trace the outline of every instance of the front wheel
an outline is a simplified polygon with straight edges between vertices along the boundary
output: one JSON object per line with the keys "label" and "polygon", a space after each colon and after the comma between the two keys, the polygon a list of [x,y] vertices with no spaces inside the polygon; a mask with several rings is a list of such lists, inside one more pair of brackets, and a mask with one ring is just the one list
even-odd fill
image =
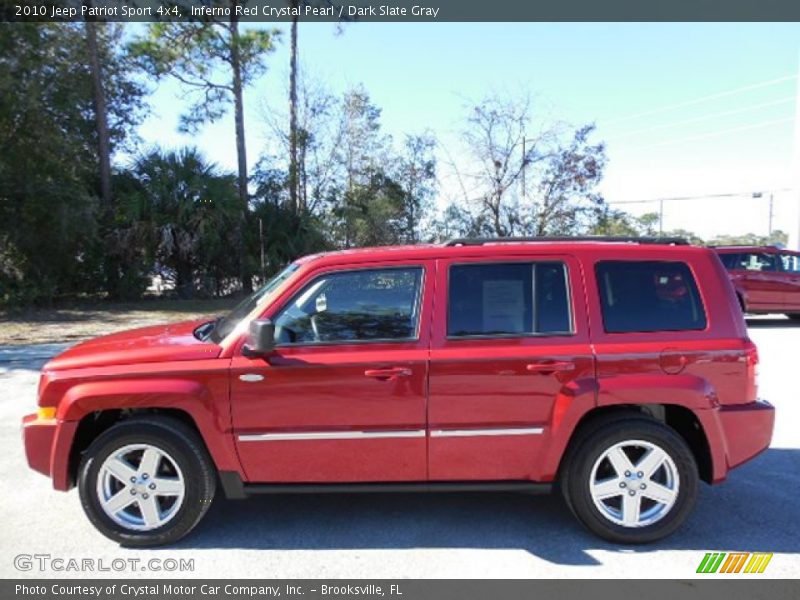
{"label": "front wheel", "polygon": [[190,532],[209,508],[214,496],[216,483],[213,465],[201,440],[188,426],[174,419],[147,417],[122,421],[102,433],[88,448],[80,465],[78,485],[82,507],[93,525],[105,536],[125,546],[153,546],[173,543]]}
{"label": "front wheel", "polygon": [[609,541],[620,543],[648,543],[664,538],[679,528],[689,516],[696,500],[699,479],[695,459],[687,444],[676,432],[658,422],[642,418],[628,418],[621,421],[608,423],[579,440],[562,476],[562,485],[568,504],[578,519],[592,532]]}

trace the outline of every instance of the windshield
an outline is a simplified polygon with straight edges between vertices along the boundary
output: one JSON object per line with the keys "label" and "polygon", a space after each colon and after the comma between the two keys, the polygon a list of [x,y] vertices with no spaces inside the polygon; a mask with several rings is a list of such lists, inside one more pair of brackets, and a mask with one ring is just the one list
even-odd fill
{"label": "windshield", "polygon": [[271,279],[263,286],[244,299],[227,315],[218,320],[210,334],[209,337],[214,343],[218,343],[233,331],[240,321],[250,313],[299,268],[298,264],[291,264]]}

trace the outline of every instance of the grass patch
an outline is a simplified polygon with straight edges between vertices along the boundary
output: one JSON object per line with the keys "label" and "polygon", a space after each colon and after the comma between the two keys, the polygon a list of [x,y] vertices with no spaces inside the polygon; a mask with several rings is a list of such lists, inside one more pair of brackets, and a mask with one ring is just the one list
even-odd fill
{"label": "grass patch", "polygon": [[15,345],[49,343],[76,342],[126,329],[213,316],[226,313],[237,303],[236,299],[191,300],[149,299],[136,302],[115,303],[107,302],[75,303],[56,308],[0,311],[0,345]]}

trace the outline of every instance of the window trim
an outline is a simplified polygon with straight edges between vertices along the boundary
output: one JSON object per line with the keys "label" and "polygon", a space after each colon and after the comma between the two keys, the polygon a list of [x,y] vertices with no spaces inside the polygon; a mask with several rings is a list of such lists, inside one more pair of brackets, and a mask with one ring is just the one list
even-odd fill
{"label": "window trim", "polygon": [[[710,324],[706,303],[698,283],[699,279],[692,266],[688,261],[680,260],[674,260],[642,259],[638,260],[624,259],[601,259],[594,262],[593,269],[594,278],[597,289],[599,314],[604,334],[613,336],[622,335],[648,335],[692,333],[708,331]],[[673,329],[660,329],[641,330],[611,331],[607,329],[604,306],[604,296],[598,269],[604,263],[655,263],[684,265],[691,275],[697,300],[702,311],[703,327]]]}
{"label": "window trim", "polygon": [[370,266],[342,269],[333,269],[312,275],[289,299],[276,310],[272,319],[275,323],[280,314],[301,294],[311,285],[320,278],[333,275],[354,273],[366,271],[387,271],[416,269],[420,270],[420,283],[415,302],[413,306],[416,314],[416,324],[414,336],[404,338],[381,338],[365,340],[342,340],[284,343],[275,343],[275,348],[290,348],[340,346],[371,344],[406,343],[419,341],[421,331],[423,302],[427,276],[426,265],[415,264],[384,266]]}
{"label": "window trim", "polygon": [[[447,267],[447,287],[445,311],[446,315],[445,324],[445,340],[450,341],[470,340],[515,339],[561,337],[573,337],[577,335],[573,303],[574,299],[567,261],[560,257],[551,259],[532,259],[528,257],[517,260],[496,260],[486,261],[480,260],[465,262],[452,262]],[[547,332],[507,333],[475,334],[453,335],[449,333],[450,324],[451,272],[453,267],[497,265],[511,265],[524,264],[532,267],[531,285],[532,289],[532,319],[534,325],[536,320],[536,263],[557,263],[561,265],[566,287],[568,316],[570,327],[570,331]]]}

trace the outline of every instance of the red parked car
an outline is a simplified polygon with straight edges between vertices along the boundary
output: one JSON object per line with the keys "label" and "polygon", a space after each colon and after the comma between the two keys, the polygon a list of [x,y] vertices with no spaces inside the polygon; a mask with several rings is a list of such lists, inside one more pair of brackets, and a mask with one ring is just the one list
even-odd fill
{"label": "red parked car", "polygon": [[714,248],[729,273],[743,311],[750,313],[784,313],[792,319],[800,319],[800,253],[774,247],[742,246],[722,246]]}
{"label": "red parked car", "polygon": [[222,319],[152,327],[114,334],[77,345],[49,362],[41,375],[37,413],[24,418],[24,442],[30,467],[50,476],[59,491],[77,485],[86,515],[103,534],[127,546],[167,544],[190,532],[207,510],[219,485],[228,498],[275,492],[548,490],[557,482],[571,510],[588,529],[611,541],[627,543],[651,542],[675,531],[691,513],[700,480],[713,484],[770,445],[775,409],[756,398],[756,354],[726,273],[713,251],[672,240],[458,240],[446,244],[351,250],[298,259]]}

